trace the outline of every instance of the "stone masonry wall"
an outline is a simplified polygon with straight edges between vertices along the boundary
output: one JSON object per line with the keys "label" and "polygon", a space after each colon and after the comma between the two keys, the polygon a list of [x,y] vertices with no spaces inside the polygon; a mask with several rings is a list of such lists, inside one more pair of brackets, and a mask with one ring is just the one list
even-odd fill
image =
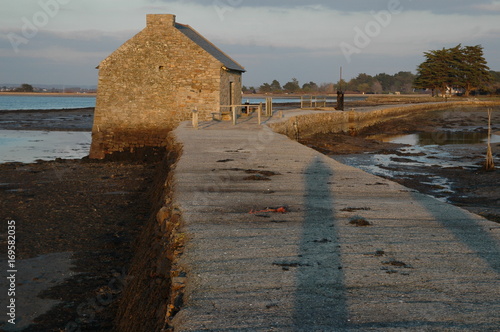
{"label": "stone masonry wall", "polygon": [[[239,105],[243,102],[241,100],[242,98],[241,94],[242,88],[241,76],[238,72],[223,70],[222,68],[221,73],[221,84],[220,89],[221,105]],[[230,109],[226,108],[222,111],[230,111]]]}
{"label": "stone masonry wall", "polygon": [[317,134],[334,133],[347,133],[354,134],[364,128],[376,125],[382,122],[399,117],[404,117],[419,112],[431,111],[456,107],[461,107],[469,105],[476,105],[486,106],[491,104],[479,102],[450,102],[446,103],[439,103],[417,104],[412,106],[392,107],[375,111],[367,112],[359,112],[351,111],[330,113],[332,112],[301,115],[291,117],[285,121],[273,123],[269,126],[275,131],[294,139],[303,138]]}
{"label": "stone masonry wall", "polygon": [[[135,149],[147,146],[166,146],[167,133],[181,122],[191,118],[191,111],[195,108],[199,110],[199,120],[211,119],[211,112],[218,112],[221,104],[221,95],[225,85],[220,78],[228,75],[221,75],[221,63],[205,51],[175,27],[175,15],[147,15],[147,27],[124,44],[100,64],[98,87],[90,158],[102,158],[108,153]],[[239,89],[241,92],[241,77]]]}

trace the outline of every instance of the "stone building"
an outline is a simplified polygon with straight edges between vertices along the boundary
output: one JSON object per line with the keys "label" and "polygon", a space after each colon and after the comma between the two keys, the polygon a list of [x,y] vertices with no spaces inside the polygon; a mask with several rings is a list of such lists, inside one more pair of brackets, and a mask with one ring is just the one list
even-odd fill
{"label": "stone building", "polygon": [[160,15],[150,14],[147,18],[147,27],[130,39],[99,64],[99,78],[90,154],[90,158],[103,158],[108,154],[119,151],[132,151],[145,147],[160,147],[166,145],[167,133],[174,128],[182,121],[190,119],[192,111],[197,108],[200,120],[212,119],[212,112],[220,112],[222,105],[241,104],[241,77],[245,69],[189,26],[175,22],[175,15],[165,14]]}

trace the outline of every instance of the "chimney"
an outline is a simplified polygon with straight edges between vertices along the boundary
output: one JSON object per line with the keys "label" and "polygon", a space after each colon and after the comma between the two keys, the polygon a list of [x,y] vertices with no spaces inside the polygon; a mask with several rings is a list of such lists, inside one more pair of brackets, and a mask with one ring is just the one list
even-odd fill
{"label": "chimney", "polygon": [[146,15],[147,27],[168,27],[175,26],[175,18],[176,16],[172,14],[148,14]]}

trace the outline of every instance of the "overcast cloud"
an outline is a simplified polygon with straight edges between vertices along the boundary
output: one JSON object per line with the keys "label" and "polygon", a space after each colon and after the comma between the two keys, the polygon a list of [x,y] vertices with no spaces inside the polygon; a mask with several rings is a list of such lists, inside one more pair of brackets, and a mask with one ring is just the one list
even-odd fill
{"label": "overcast cloud", "polygon": [[283,84],[295,77],[302,83],[313,81],[318,83],[338,81],[339,68],[343,67],[344,77],[348,79],[362,72],[374,75],[382,72],[393,74],[399,71],[415,71],[424,51],[458,45],[482,45],[490,68],[500,71],[500,1],[400,0],[302,1],[296,0],[181,0],[177,1],[155,0],[28,0],[5,2],[0,13],[0,83],[95,85],[97,81],[97,64],[145,26],[145,15],[149,13],[171,13],[176,15],[178,22],[190,25],[245,67],[244,84],[250,86],[277,79]]}

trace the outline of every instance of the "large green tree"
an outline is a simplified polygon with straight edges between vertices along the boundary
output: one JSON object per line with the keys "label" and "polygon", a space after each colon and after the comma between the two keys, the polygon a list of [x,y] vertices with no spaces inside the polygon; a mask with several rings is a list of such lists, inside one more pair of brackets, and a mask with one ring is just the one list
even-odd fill
{"label": "large green tree", "polygon": [[453,62],[452,49],[446,49],[444,48],[440,50],[432,50],[424,53],[425,61],[418,66],[417,71],[417,77],[415,78],[414,85],[416,88],[429,89],[433,91],[439,90],[443,96],[450,85],[454,84],[453,75],[455,65]]}
{"label": "large green tree", "polygon": [[435,50],[424,52],[425,61],[418,66],[417,71],[417,76],[414,82],[414,87],[419,88],[426,89],[439,90],[443,96],[449,88],[454,87],[463,88],[467,97],[472,90],[485,87],[491,79],[488,67],[484,58],[481,45],[462,47],[460,44],[455,47],[447,49]]}
{"label": "large green tree", "polygon": [[483,49],[481,45],[474,46],[465,46],[461,51],[461,57],[459,63],[459,69],[457,75],[457,85],[465,90],[465,96],[469,96],[470,92],[477,89],[484,88],[491,82],[492,78],[486,61],[483,55]]}
{"label": "large green tree", "polygon": [[283,87],[284,90],[289,93],[294,93],[299,91],[300,89],[299,81],[295,78],[293,78],[292,81],[286,83]]}

